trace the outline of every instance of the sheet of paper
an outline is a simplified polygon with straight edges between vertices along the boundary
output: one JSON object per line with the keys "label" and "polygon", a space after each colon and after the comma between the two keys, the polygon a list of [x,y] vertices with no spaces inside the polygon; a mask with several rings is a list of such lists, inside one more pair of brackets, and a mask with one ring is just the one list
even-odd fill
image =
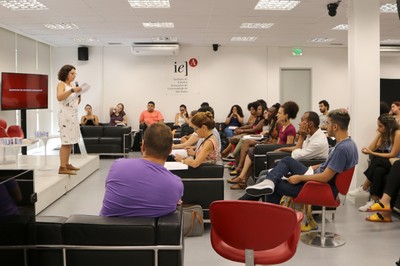
{"label": "sheet of paper", "polygon": [[[305,175],[313,175],[314,173],[314,171],[312,167],[310,166],[304,174]],[[281,179],[284,180],[288,180],[288,177],[282,176]]]}
{"label": "sheet of paper", "polygon": [[189,156],[188,155],[186,149],[173,149],[170,154],[170,155],[174,156],[178,154],[185,158]]}
{"label": "sheet of paper", "polygon": [[80,87],[82,88],[81,94],[82,93],[84,93],[88,91],[91,87],[89,84],[85,83],[83,83],[83,85],[82,83]]}
{"label": "sheet of paper", "polygon": [[244,140],[249,139],[257,140],[261,140],[263,136],[261,135],[247,135],[243,136],[243,138]]}
{"label": "sheet of paper", "polygon": [[188,169],[188,165],[184,164],[180,162],[165,162],[164,167],[169,170],[186,170]]}

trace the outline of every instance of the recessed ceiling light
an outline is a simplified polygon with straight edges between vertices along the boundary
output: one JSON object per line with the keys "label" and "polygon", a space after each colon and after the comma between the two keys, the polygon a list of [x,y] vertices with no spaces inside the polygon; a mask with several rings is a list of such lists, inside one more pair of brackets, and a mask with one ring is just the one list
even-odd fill
{"label": "recessed ceiling light", "polygon": [[47,10],[48,8],[43,4],[37,1],[33,0],[3,0],[5,1],[0,1],[0,5],[15,11],[32,10]]}
{"label": "recessed ceiling light", "polygon": [[100,41],[96,38],[90,37],[75,37],[77,38],[72,38],[73,41],[80,43],[89,43],[98,42]]}
{"label": "recessed ceiling light", "polygon": [[255,10],[291,10],[295,7],[300,3],[300,1],[288,0],[260,0],[257,4],[255,8]]}
{"label": "recessed ceiling light", "polygon": [[308,42],[321,43],[325,43],[330,42],[334,40],[334,38],[324,38],[316,37],[318,38],[313,38],[309,40],[308,41]]}
{"label": "recessed ceiling light", "polygon": [[44,26],[50,29],[55,30],[68,30],[79,29],[79,28],[76,24],[72,23],[54,23],[50,24],[44,24]]}
{"label": "recessed ceiling light", "polygon": [[348,28],[348,24],[340,24],[335,27],[331,29],[333,30],[348,30],[349,26]]}
{"label": "recessed ceiling light", "polygon": [[275,24],[273,23],[242,23],[240,27],[240,28],[244,28],[261,29],[266,29],[271,27]]}
{"label": "recessed ceiling light", "polygon": [[392,4],[388,3],[383,5],[380,7],[380,12],[385,13],[397,13],[397,6],[396,4]]}
{"label": "recessed ceiling light", "polygon": [[155,42],[177,42],[178,40],[178,38],[176,37],[165,37],[159,36],[161,37],[152,37],[152,41]]}
{"label": "recessed ceiling light", "polygon": [[244,42],[253,42],[257,40],[257,37],[233,37],[232,36],[231,41]]}
{"label": "recessed ceiling light", "polygon": [[170,4],[169,0],[128,0],[128,1],[132,8],[170,8]]}
{"label": "recessed ceiling light", "polygon": [[145,28],[174,28],[174,23],[170,22],[144,22],[142,23]]}
{"label": "recessed ceiling light", "polygon": [[380,42],[382,44],[400,44],[400,39],[387,39]]}

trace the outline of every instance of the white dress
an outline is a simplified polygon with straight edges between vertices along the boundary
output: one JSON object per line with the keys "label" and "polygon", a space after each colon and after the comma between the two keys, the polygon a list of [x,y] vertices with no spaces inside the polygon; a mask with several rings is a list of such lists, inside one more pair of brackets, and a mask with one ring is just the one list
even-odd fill
{"label": "white dress", "polygon": [[[68,96],[65,100],[59,101],[59,107],[58,120],[60,132],[61,144],[74,144],[79,142],[80,138],[80,126],[78,116],[78,105],[79,99],[77,93],[73,93]],[[71,90],[72,87],[69,85],[64,83],[65,85],[65,90],[63,91]]]}

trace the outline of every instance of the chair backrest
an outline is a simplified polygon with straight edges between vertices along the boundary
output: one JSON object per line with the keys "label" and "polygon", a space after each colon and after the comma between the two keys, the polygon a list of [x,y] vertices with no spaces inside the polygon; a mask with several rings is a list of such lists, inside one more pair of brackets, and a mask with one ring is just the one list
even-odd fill
{"label": "chair backrest", "polygon": [[24,133],[21,128],[20,126],[16,125],[13,125],[9,126],[7,130],[7,135],[8,133],[9,137],[17,137],[24,138]]}
{"label": "chair backrest", "polygon": [[346,170],[342,172],[337,174],[335,182],[336,188],[337,188],[339,193],[343,195],[346,195],[349,189],[352,179],[355,168],[354,165],[353,167]]}
{"label": "chair backrest", "polygon": [[243,250],[248,249],[252,249],[256,251],[272,249],[287,241],[290,236],[292,236],[297,224],[297,217],[295,212],[291,209],[279,205],[262,202],[232,200],[234,201],[214,201],[210,206],[210,219],[213,231],[227,244],[237,249]]}
{"label": "chair backrest", "polygon": [[8,138],[9,137],[5,129],[6,128],[0,127],[0,138]]}
{"label": "chair backrest", "polygon": [[7,124],[6,120],[2,119],[0,119],[0,128],[4,128],[5,130],[7,128]]}

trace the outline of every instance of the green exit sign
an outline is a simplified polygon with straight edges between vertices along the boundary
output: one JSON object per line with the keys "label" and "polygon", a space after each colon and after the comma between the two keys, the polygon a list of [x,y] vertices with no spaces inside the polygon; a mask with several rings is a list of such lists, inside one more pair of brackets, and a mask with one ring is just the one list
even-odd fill
{"label": "green exit sign", "polygon": [[300,48],[292,48],[292,55],[295,56],[301,56],[303,53],[302,49]]}

